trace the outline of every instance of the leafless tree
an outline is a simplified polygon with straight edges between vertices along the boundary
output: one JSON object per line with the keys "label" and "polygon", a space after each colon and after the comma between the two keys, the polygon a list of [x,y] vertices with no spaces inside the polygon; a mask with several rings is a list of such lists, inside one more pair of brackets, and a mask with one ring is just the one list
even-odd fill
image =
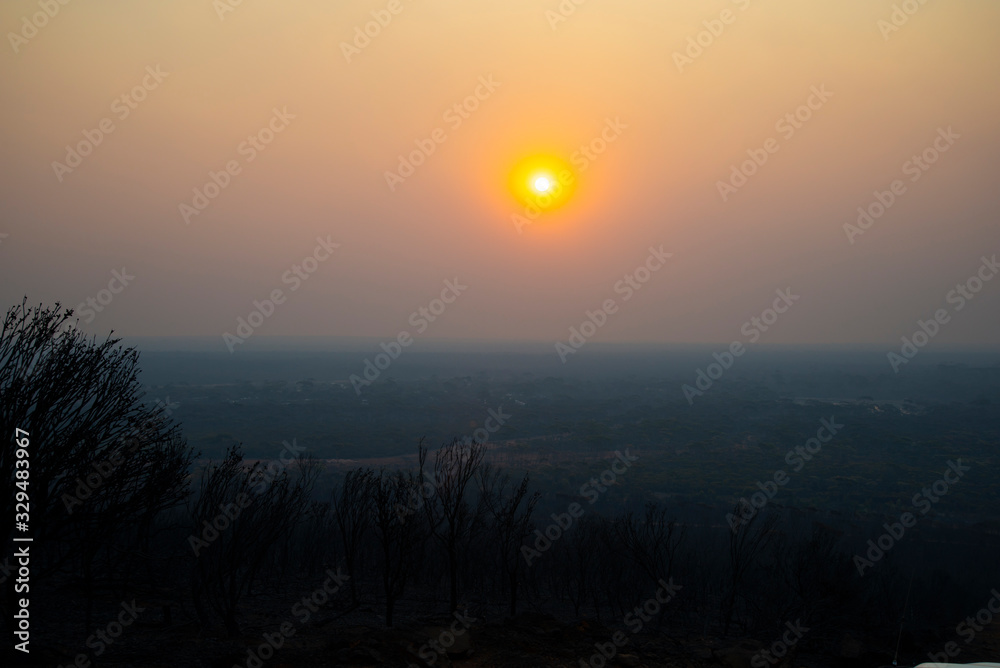
{"label": "leafless tree", "polygon": [[830,528],[816,523],[809,538],[796,540],[779,551],[782,557],[781,567],[775,570],[785,579],[781,586],[774,588],[787,593],[782,597],[789,608],[776,611],[774,617],[785,619],[796,617],[812,619],[822,619],[826,630],[844,633],[871,608],[865,600],[864,583],[858,576],[850,556],[839,550],[836,545],[836,533]]}
{"label": "leafless tree", "polygon": [[407,502],[415,488],[416,482],[415,478],[402,472],[389,473],[382,469],[370,479],[372,524],[374,528],[381,558],[380,566],[386,610],[386,626],[393,627],[395,603],[404,592],[407,585],[420,565],[425,535],[422,515],[401,513],[399,509]]}
{"label": "leafless tree", "polygon": [[530,571],[544,570],[548,581],[541,594],[568,598],[574,609],[574,614],[579,617],[588,600],[594,602],[595,610],[599,616],[598,604],[599,590],[606,581],[597,556],[602,550],[602,518],[594,514],[585,514],[571,528],[550,541],[551,547],[544,553],[546,558],[536,561]]}
{"label": "leafless tree", "polygon": [[335,487],[332,494],[332,510],[344,553],[345,567],[349,576],[352,604],[358,604],[356,563],[363,539],[371,523],[372,484],[376,473],[370,469],[355,469],[347,472],[343,482],[339,487]]}
{"label": "leafless tree", "polygon": [[531,530],[531,516],[540,497],[538,492],[528,495],[529,475],[525,475],[516,487],[511,484],[509,475],[488,463],[477,470],[477,481],[481,497],[491,522],[491,530],[501,573],[505,579],[509,598],[509,613],[512,618],[517,614],[518,592],[522,570],[521,546]]}
{"label": "leafless tree", "polygon": [[422,488],[429,483],[433,485],[434,492],[424,506],[432,537],[445,553],[448,571],[450,596],[449,611],[454,613],[458,609],[459,586],[459,574],[463,554],[462,545],[473,538],[480,527],[480,520],[483,509],[480,503],[473,505],[470,499],[470,484],[473,480],[485,454],[485,445],[479,442],[464,444],[458,438],[436,450],[431,480],[425,473],[426,449],[422,444],[418,447],[419,463],[418,481]]}
{"label": "leafless tree", "polygon": [[[758,512],[743,521],[730,532],[728,554],[729,570],[721,607],[723,634],[727,636],[734,615],[739,613],[737,605],[743,593],[747,575],[768,546],[775,538],[774,529],[779,519],[778,514]],[[743,508],[742,503],[738,502],[733,511],[733,517],[739,517]]]}
{"label": "leafless tree", "polygon": [[[187,495],[187,477],[193,457],[178,429],[160,407],[145,405],[138,377],[138,351],[120,346],[120,340],[109,337],[103,342],[88,338],[73,326],[72,311],[40,306],[29,308],[26,300],[7,311],[0,334],[0,431],[14,438],[16,428],[28,432],[31,521],[29,531],[42,558],[32,560],[34,581],[68,568],[83,576],[89,618],[94,559],[100,551],[116,544],[115,538],[131,533],[142,541],[158,513],[180,503]],[[0,532],[8,541],[15,528],[15,496],[10,494],[4,497]],[[0,448],[0,476],[7,480],[15,479],[15,448]],[[132,527],[143,527],[137,534]]]}
{"label": "leafless tree", "polygon": [[669,578],[673,573],[674,559],[682,538],[683,531],[671,520],[667,519],[667,509],[652,503],[646,503],[643,516],[637,518],[632,511],[627,511],[614,521],[614,531],[616,539],[625,550],[641,573],[648,579],[647,584],[655,585],[659,579]]}
{"label": "leafless tree", "polygon": [[206,626],[212,622],[211,612],[221,619],[230,638],[239,634],[238,614],[240,601],[250,590],[271,552],[289,538],[299,518],[308,508],[309,492],[317,472],[313,462],[301,459],[296,462],[297,474],[294,480],[286,469],[274,476],[261,476],[264,466],[260,461],[247,466],[238,446],[233,446],[221,463],[211,465],[203,474],[200,493],[192,512],[193,533],[188,539],[195,556],[191,580],[192,594],[199,617]]}

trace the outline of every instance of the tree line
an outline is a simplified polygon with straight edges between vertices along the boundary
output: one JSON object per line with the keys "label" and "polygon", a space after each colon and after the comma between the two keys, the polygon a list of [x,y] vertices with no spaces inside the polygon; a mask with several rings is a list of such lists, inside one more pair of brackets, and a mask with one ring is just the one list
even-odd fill
{"label": "tree line", "polygon": [[[676,626],[724,636],[767,635],[786,622],[802,619],[820,636],[891,634],[901,616],[907,583],[891,555],[865,578],[858,577],[843,537],[834,528],[799,522],[785,510],[768,508],[733,528],[678,521],[667,506],[641,498],[609,514],[564,512],[545,490],[533,490],[529,474],[514,475],[488,460],[485,443],[456,439],[432,450],[419,440],[415,466],[406,469],[356,467],[321,489],[324,466],[292,442],[275,462],[247,461],[237,444],[220,460],[201,465],[164,405],[144,402],[136,352],[110,337],[101,343],[65,326],[73,312],[23,303],[7,312],[0,338],[0,430],[9,435],[21,428],[31,433],[30,481],[33,591],[66,592],[84,603],[77,613],[81,634],[94,625],[94,605],[100,601],[140,599],[154,606],[165,629],[195,622],[203,631],[236,637],[255,595],[281,591],[293,577],[317,576],[336,568],[346,573],[346,586],[330,615],[374,605],[387,627],[399,623],[399,603],[419,601],[423,612],[453,613],[462,609],[489,619],[541,611],[617,625],[665,582],[677,581],[681,591],[646,628],[649,633]],[[935,577],[920,578],[913,598],[949,595],[948,614],[963,607],[960,582],[946,569]],[[5,625],[20,595],[7,574],[1,594]],[[15,533],[13,496],[4,496],[2,526],[7,546]],[[13,448],[0,448],[0,473],[14,481]]]}

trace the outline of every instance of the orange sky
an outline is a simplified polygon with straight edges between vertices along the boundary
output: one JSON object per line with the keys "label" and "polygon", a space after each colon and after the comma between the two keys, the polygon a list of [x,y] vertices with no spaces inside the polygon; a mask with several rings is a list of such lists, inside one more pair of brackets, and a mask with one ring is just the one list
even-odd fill
{"label": "orange sky", "polygon": [[[895,343],[945,304],[948,293],[999,250],[1000,5],[992,0],[915,3],[912,17],[893,10],[894,2],[757,0],[676,3],[641,0],[533,1],[385,0],[344,2],[247,0],[219,16],[227,0],[74,0],[42,20],[45,2],[5,0],[0,6],[0,122],[0,301],[6,308],[22,299],[78,305],[109,287],[115,270],[135,275],[84,327],[89,332],[152,336],[221,336],[277,289],[284,299],[257,330],[262,335],[395,336],[456,277],[467,287],[422,336],[556,341],[611,297],[619,307],[595,337],[600,341],[728,342],[740,337],[740,325],[770,305],[776,290],[790,288],[802,298],[762,340],[768,343]],[[574,166],[574,193],[564,205],[526,225],[511,218],[525,211],[508,186],[510,172],[525,156],[551,154]],[[1000,280],[987,284],[941,333],[940,344],[997,344]],[[660,246],[673,256],[627,301],[614,287]],[[862,233],[844,229],[895,180],[902,195]],[[287,272],[317,249],[318,236],[340,246],[296,284]],[[435,149],[401,182],[385,176],[420,145]],[[719,186],[752,155],[768,158],[736,191]],[[227,183],[197,216],[182,210],[211,179]],[[71,169],[66,149],[89,139],[101,141]],[[368,22],[382,18],[377,35],[346,49]],[[926,150],[938,159],[925,170],[909,161]],[[604,151],[587,158],[580,148],[592,144]]]}

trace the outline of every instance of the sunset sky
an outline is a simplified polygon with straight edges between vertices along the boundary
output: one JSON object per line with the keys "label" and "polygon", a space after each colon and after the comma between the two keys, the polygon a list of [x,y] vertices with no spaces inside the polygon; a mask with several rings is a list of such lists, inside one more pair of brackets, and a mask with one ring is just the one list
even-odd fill
{"label": "sunset sky", "polygon": [[[952,289],[990,271],[983,262],[1000,253],[1000,4],[992,0],[662,2],[651,0],[351,0],[177,0],[3,1],[0,16],[0,303],[81,303],[112,285],[113,298],[82,328],[131,336],[200,336],[221,338],[278,289],[282,298],[254,336],[395,337],[402,331],[428,338],[559,341],[610,298],[617,306],[594,340],[676,343],[730,342],[786,289],[800,297],[760,339],[768,344],[897,344],[941,308],[951,314],[934,345],[996,345],[1000,319],[1000,280],[990,280],[959,310]],[[510,174],[542,157],[570,166],[573,184],[560,206],[529,219]],[[421,333],[410,318],[457,280],[464,288]],[[671,254],[627,300],[619,282],[648,262],[652,249]],[[865,229],[856,228],[860,206],[878,213],[876,194],[891,205]],[[415,152],[418,164],[400,176],[400,162]]]}

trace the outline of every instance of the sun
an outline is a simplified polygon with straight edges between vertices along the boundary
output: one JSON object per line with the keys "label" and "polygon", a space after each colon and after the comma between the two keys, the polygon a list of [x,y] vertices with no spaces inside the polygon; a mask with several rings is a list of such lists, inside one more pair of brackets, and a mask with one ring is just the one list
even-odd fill
{"label": "sun", "polygon": [[522,159],[512,170],[509,183],[512,193],[528,213],[538,214],[544,211],[551,211],[564,205],[570,198],[576,186],[576,177],[566,162],[560,158],[550,155],[533,155]]}

